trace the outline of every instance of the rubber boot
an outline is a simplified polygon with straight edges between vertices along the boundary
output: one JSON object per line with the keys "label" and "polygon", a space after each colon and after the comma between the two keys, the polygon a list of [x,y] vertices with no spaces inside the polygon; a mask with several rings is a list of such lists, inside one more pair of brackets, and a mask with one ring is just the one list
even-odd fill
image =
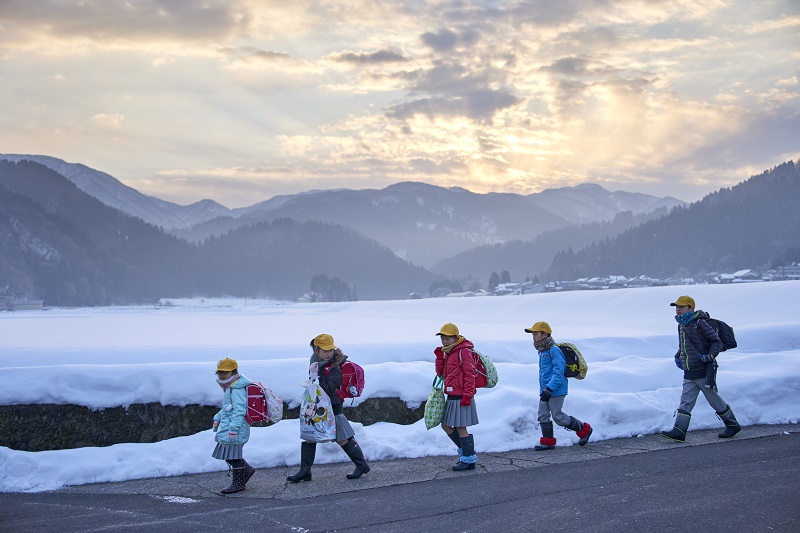
{"label": "rubber boot", "polygon": [[294,475],[288,476],[287,480],[294,483],[301,481],[312,481],[311,468],[314,462],[316,449],[316,443],[302,442],[301,445],[301,466],[299,471]]}
{"label": "rubber boot", "polygon": [[245,469],[245,484],[247,483],[256,471],[256,469],[243,460],[244,461]]}
{"label": "rubber boot", "polygon": [[471,434],[466,437],[462,437],[460,440],[462,451],[462,456],[458,464],[452,467],[452,471],[462,471],[475,469],[475,465],[477,462],[477,456],[474,449],[474,438]]}
{"label": "rubber boot", "polygon": [[356,467],[352,473],[346,475],[347,479],[357,479],[371,470],[365,459],[363,452],[354,437],[351,437],[342,448],[351,460],[356,466]]}
{"label": "rubber boot", "polygon": [[742,429],[735,417],[729,404],[724,412],[717,412],[717,414],[725,424],[725,430],[717,435],[720,438],[730,438],[738,434]]}
{"label": "rubber boot", "polygon": [[593,431],[593,430],[589,424],[585,422],[582,423],[578,422],[581,426],[579,430],[576,433],[579,438],[578,445],[583,446],[588,443],[590,437]]}
{"label": "rubber boot", "polygon": [[540,444],[535,445],[534,448],[535,451],[542,451],[555,449],[556,441],[554,437],[554,431],[552,422],[541,423],[542,438],[541,436],[540,440]]}
{"label": "rubber boot", "polygon": [[659,432],[662,437],[669,438],[681,442],[685,441],[686,436],[691,418],[691,413],[678,409],[676,412],[676,419],[672,430]]}
{"label": "rubber boot", "polygon": [[232,478],[232,482],[230,486],[221,490],[221,494],[228,494],[237,493],[245,490],[245,486],[248,478],[247,473],[246,462],[242,460],[230,461],[229,464],[231,466]]}
{"label": "rubber boot", "polygon": [[448,434],[448,436],[454,443],[457,447],[457,451],[459,456],[459,463],[462,455],[461,440],[457,430],[454,430],[454,431]]}

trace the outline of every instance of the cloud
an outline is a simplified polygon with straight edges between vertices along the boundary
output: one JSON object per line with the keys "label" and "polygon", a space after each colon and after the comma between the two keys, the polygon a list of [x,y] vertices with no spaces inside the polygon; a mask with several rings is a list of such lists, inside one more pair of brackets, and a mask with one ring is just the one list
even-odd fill
{"label": "cloud", "polygon": [[166,0],[137,0],[132,2],[123,0],[40,0],[33,2],[26,0],[3,0],[0,4],[0,19],[9,30],[31,38],[78,39],[101,42],[136,41],[142,40],[182,42],[225,38],[247,29],[251,21],[251,16],[248,10],[238,2],[225,0],[205,0],[201,2],[186,2]]}
{"label": "cloud", "polygon": [[358,53],[350,51],[339,52],[326,56],[326,59],[333,61],[338,62],[362,65],[404,62],[409,60],[402,53],[390,50],[381,50],[370,53]]}

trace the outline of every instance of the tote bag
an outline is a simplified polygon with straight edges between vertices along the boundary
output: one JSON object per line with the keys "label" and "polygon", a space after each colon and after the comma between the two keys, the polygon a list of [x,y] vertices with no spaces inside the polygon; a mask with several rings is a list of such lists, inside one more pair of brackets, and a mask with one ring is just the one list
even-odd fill
{"label": "tote bag", "polygon": [[318,443],[334,441],[336,437],[336,423],[332,408],[331,400],[316,380],[312,380],[306,387],[303,396],[300,413],[300,426],[301,440]]}
{"label": "tote bag", "polygon": [[425,405],[424,413],[425,425],[428,430],[441,424],[445,403],[445,398],[443,392],[443,377],[436,376],[433,381],[431,391]]}

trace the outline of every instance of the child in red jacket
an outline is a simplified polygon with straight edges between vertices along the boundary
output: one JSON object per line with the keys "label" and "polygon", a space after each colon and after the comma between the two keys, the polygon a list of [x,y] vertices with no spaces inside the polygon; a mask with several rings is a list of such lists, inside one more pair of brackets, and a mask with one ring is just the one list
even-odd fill
{"label": "child in red jacket", "polygon": [[475,453],[473,435],[468,433],[467,427],[479,423],[474,399],[475,391],[476,364],[472,352],[473,344],[458,333],[458,328],[453,323],[446,323],[436,335],[440,336],[442,346],[435,349],[436,361],[436,374],[444,379],[444,391],[447,396],[441,427],[458,448],[460,462],[451,468],[455,471],[473,470],[478,459]]}

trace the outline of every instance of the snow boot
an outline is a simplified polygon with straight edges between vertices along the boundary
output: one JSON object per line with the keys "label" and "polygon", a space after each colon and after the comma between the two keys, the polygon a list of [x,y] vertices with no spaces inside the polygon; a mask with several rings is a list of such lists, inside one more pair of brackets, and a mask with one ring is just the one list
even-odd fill
{"label": "snow boot", "polygon": [[351,437],[342,448],[356,466],[355,470],[351,473],[346,475],[347,479],[359,479],[363,474],[366,474],[371,470],[365,459],[363,452],[354,437]]}
{"label": "snow boot", "polygon": [[669,438],[681,442],[685,441],[686,436],[691,418],[691,413],[678,409],[676,412],[676,419],[672,430],[659,432],[662,437]]}
{"label": "snow boot", "polygon": [[245,484],[249,481],[256,471],[256,469],[243,460],[244,461],[245,469]]}
{"label": "snow boot", "polygon": [[477,456],[474,449],[474,436],[470,434],[466,437],[461,438],[460,440],[462,451],[462,455],[458,464],[452,467],[453,472],[454,471],[474,470],[477,462]]}
{"label": "snow boot", "polygon": [[735,417],[729,404],[724,412],[717,412],[717,414],[721,420],[725,423],[725,430],[717,435],[720,438],[731,438],[738,434],[742,429]]}
{"label": "snow boot", "polygon": [[540,439],[540,444],[534,445],[534,450],[537,451],[551,450],[555,448],[556,442],[554,435],[553,422],[548,422],[546,423],[541,423],[542,436]]}
{"label": "snow boot", "polygon": [[457,447],[457,451],[459,456],[459,463],[462,455],[461,441],[457,430],[454,430],[454,431],[448,434],[448,436],[454,443]]}
{"label": "snow boot", "polygon": [[583,446],[588,442],[590,437],[593,432],[593,430],[589,424],[584,421],[580,430],[576,433],[579,438],[578,445]]}
{"label": "snow boot", "polygon": [[231,468],[232,476],[232,482],[230,486],[221,490],[221,494],[228,494],[237,493],[245,490],[245,486],[248,478],[247,473],[246,462],[242,460],[232,461],[228,463]]}
{"label": "snow boot", "polygon": [[312,481],[311,468],[314,462],[316,449],[316,443],[306,442],[301,442],[301,468],[295,475],[287,476],[287,480],[293,483],[301,481]]}

